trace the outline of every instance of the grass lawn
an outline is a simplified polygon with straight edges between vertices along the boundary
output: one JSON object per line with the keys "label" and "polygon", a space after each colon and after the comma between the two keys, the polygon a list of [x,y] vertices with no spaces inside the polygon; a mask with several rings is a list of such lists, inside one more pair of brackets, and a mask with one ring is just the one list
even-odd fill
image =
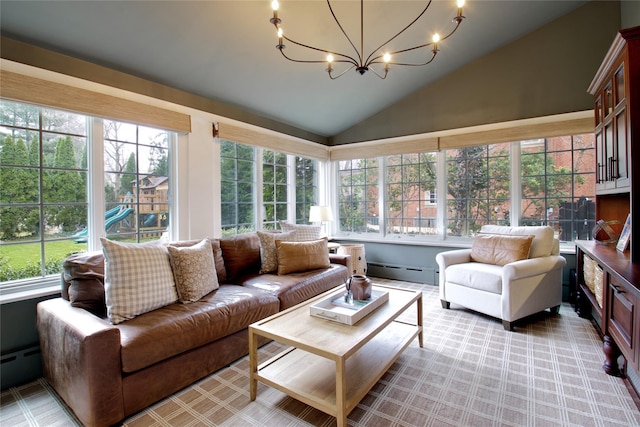
{"label": "grass lawn", "polygon": [[[9,265],[15,269],[25,268],[29,264],[40,259],[40,242],[15,245],[0,246],[0,258],[7,260]],[[86,251],[87,247],[86,243],[76,243],[72,240],[68,241],[54,241],[45,243],[45,256],[46,260],[54,260],[62,262],[62,260],[72,253]]]}

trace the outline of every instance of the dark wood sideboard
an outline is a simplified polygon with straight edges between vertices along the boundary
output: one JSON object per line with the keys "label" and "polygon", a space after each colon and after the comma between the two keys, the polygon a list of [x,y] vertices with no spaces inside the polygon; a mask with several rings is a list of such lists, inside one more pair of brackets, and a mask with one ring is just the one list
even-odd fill
{"label": "dark wood sideboard", "polygon": [[629,214],[631,218],[631,248],[621,252],[613,245],[600,244],[595,241],[576,241],[576,287],[575,302],[576,312],[582,317],[592,318],[603,339],[604,364],[603,368],[607,374],[628,378],[630,384],[635,390],[637,403],[640,387],[640,269],[640,26],[619,31],[588,90],[594,97],[596,149],[596,219],[624,223]]}

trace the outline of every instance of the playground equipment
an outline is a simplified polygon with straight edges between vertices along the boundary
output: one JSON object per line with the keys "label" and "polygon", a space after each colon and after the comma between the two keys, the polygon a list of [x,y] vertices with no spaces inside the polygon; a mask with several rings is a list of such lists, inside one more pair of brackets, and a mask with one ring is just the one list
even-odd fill
{"label": "playground equipment", "polygon": [[[125,208],[122,204],[111,209],[105,213],[105,229],[108,230],[113,226],[118,223],[126,219],[130,215],[134,212],[134,208]],[[86,227],[77,233],[73,236],[76,243],[86,243],[87,241],[88,227]]]}

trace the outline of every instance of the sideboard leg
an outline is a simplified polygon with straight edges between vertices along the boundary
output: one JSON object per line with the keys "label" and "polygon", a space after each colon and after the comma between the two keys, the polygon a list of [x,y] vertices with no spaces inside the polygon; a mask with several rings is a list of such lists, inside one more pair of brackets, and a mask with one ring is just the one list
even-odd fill
{"label": "sideboard leg", "polygon": [[623,375],[619,368],[618,363],[618,358],[620,357],[621,353],[617,345],[609,335],[604,335],[603,342],[603,350],[605,357],[603,366],[603,370],[609,375],[613,376],[622,377]]}

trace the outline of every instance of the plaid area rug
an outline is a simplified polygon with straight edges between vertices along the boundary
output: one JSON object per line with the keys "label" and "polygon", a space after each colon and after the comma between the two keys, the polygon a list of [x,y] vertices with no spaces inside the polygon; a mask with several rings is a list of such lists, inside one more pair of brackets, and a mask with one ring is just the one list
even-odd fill
{"label": "plaid area rug", "polygon": [[[451,310],[441,309],[436,287],[376,279],[390,285],[423,290],[424,318],[424,348],[413,342],[371,391],[349,415],[348,425],[356,426],[640,426],[640,413],[622,380],[605,374],[602,370],[602,342],[590,322],[577,316],[569,305],[563,304],[559,316],[543,313],[516,323],[514,332],[505,332],[500,321],[453,305]],[[125,420],[124,426],[335,426],[335,419],[260,383],[256,402],[249,401],[248,358],[246,357]],[[0,408],[0,424],[16,426],[56,426],[78,425],[77,421],[43,379],[4,391]],[[285,347],[273,342],[260,349],[261,361],[280,352]]]}

